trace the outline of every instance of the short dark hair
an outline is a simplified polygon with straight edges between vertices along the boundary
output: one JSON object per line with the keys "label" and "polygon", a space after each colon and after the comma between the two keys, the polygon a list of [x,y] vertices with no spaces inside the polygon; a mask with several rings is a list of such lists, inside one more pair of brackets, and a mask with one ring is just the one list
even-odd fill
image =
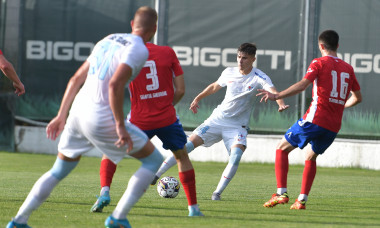
{"label": "short dark hair", "polygon": [[321,43],[323,43],[326,49],[332,51],[337,51],[339,40],[339,36],[337,32],[333,30],[324,30],[319,36],[318,41]]}
{"label": "short dark hair", "polygon": [[252,43],[244,43],[240,45],[238,49],[238,52],[241,52],[246,53],[246,54],[255,56],[256,55],[256,51],[257,49],[256,44]]}

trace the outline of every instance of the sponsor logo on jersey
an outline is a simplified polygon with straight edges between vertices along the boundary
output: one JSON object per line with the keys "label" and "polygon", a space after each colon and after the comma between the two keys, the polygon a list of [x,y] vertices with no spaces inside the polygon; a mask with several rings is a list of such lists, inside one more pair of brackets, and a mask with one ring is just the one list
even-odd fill
{"label": "sponsor logo on jersey", "polygon": [[246,137],[242,134],[240,134],[236,136],[236,140],[239,141],[241,141]]}

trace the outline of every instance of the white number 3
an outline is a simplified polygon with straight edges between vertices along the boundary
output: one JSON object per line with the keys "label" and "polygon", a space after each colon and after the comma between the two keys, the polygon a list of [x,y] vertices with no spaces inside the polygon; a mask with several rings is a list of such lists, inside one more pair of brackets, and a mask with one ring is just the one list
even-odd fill
{"label": "white number 3", "polygon": [[332,89],[330,95],[331,97],[336,98],[337,98],[339,93],[340,98],[344,100],[346,100],[345,99],[347,95],[348,84],[345,80],[349,78],[349,74],[345,72],[341,72],[340,75],[340,89],[341,90],[337,91],[337,83],[338,77],[337,72],[333,70],[332,72],[331,70],[332,82]]}
{"label": "white number 3", "polygon": [[147,91],[151,91],[156,90],[159,88],[159,82],[157,74],[157,70],[155,62],[153,60],[149,60],[148,62],[147,60],[144,66],[145,67],[149,67],[150,71],[150,72],[146,74],[146,78],[152,80],[152,84],[147,85],[146,87]]}

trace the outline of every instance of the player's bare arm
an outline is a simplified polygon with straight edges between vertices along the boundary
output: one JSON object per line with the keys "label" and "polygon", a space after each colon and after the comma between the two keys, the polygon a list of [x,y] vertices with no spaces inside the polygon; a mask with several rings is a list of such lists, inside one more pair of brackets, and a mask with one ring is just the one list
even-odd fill
{"label": "player's bare arm", "polygon": [[273,101],[295,95],[305,90],[312,82],[305,78],[302,79],[302,80],[294,84],[285,90],[280,92],[276,94],[274,94],[268,91],[262,89],[258,89],[259,93],[255,95],[258,96],[262,96],[262,98],[260,100],[260,102],[265,101],[263,102],[267,102],[268,99]]}
{"label": "player's bare arm", "polygon": [[196,96],[190,106],[190,110],[195,114],[197,113],[197,108],[198,110],[199,106],[198,104],[200,100],[210,95],[215,93],[221,89],[222,87],[216,82],[214,82],[204,89],[201,93]]}
{"label": "player's bare arm", "polygon": [[[278,105],[279,106],[278,111],[281,112],[287,109],[288,107],[289,109],[289,105],[286,105],[283,99],[280,99],[276,100],[276,101]],[[269,89],[271,93],[276,94],[278,93],[277,89],[274,87],[270,87]]]}
{"label": "player's bare arm", "polygon": [[127,153],[132,150],[133,146],[132,140],[125,127],[124,118],[123,106],[124,100],[124,88],[126,84],[132,75],[132,71],[131,67],[125,64],[120,64],[116,70],[109,83],[109,99],[111,110],[112,110],[116,125],[116,131],[119,137],[119,138],[115,143],[116,147],[120,147],[126,144],[128,145]]}
{"label": "player's bare arm", "polygon": [[362,101],[362,97],[361,92],[360,90],[356,91],[351,91],[351,95],[349,99],[347,100],[345,104],[345,108],[353,107],[354,106],[358,104]]}
{"label": "player's bare arm", "polygon": [[7,77],[13,82],[13,86],[15,89],[15,94],[17,94],[19,96],[25,93],[25,89],[23,84],[20,80],[13,66],[4,56],[0,54],[0,68],[6,77]]}
{"label": "player's bare arm", "polygon": [[180,76],[176,76],[173,81],[175,91],[174,92],[173,101],[173,105],[175,105],[181,100],[185,93],[185,87],[184,76],[182,75],[178,75]]}
{"label": "player's bare arm", "polygon": [[51,120],[47,126],[46,129],[47,138],[54,140],[57,138],[62,131],[66,122],[67,116],[68,118],[69,111],[74,99],[81,87],[84,83],[86,79],[90,64],[86,60],[82,65],[70,79],[69,81],[62,100],[60,108],[56,117]]}

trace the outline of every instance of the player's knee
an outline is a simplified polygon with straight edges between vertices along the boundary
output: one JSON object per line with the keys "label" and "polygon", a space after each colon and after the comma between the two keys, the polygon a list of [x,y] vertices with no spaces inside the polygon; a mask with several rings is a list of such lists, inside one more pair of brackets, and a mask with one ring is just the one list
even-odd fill
{"label": "player's knee", "polygon": [[50,171],[52,175],[53,176],[59,180],[61,180],[63,179],[75,168],[79,161],[65,161],[57,157],[57,158],[53,166]]}
{"label": "player's knee", "polygon": [[231,148],[231,152],[229,160],[229,163],[232,165],[238,165],[241,159],[243,152],[240,148],[236,147],[232,147],[234,148]]}
{"label": "player's knee", "polygon": [[188,141],[185,145],[187,153],[189,153],[193,151],[194,149],[194,144],[190,141]]}
{"label": "player's knee", "polygon": [[142,167],[146,168],[146,169],[150,170],[155,173],[159,168],[161,165],[163,161],[163,157],[159,151],[155,148],[153,152],[148,156],[144,158],[139,159],[142,163]]}

